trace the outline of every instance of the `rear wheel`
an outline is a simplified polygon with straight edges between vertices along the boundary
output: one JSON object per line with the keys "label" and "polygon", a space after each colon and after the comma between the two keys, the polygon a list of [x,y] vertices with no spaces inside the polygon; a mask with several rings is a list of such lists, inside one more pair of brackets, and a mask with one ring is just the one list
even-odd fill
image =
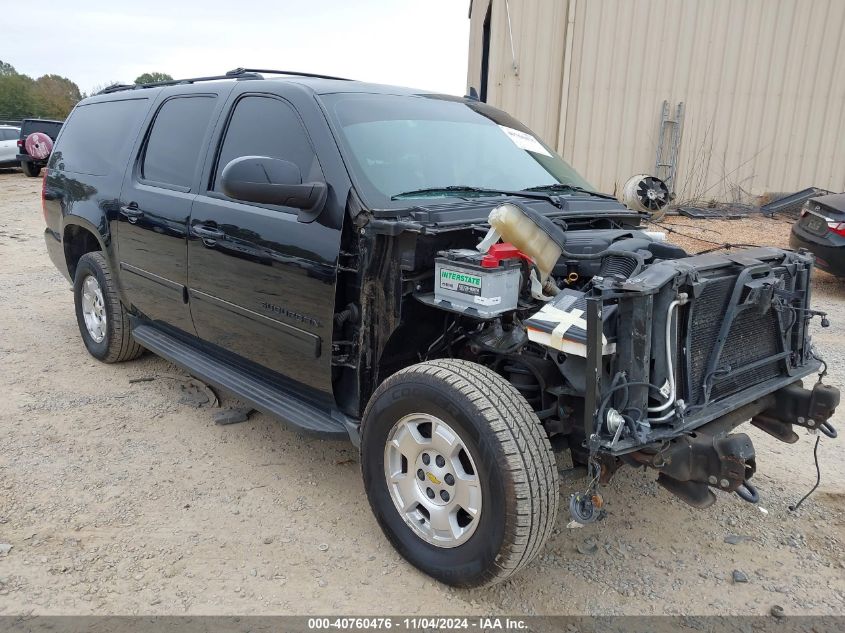
{"label": "rear wheel", "polygon": [[41,167],[29,161],[21,161],[21,168],[24,174],[29,177],[37,177],[41,171]]}
{"label": "rear wheel", "polygon": [[143,353],[143,348],[135,342],[131,335],[128,314],[121,303],[106,260],[102,252],[91,252],[82,256],[77,265],[74,280],[74,298],[78,325],[84,343],[90,354],[102,362],[111,363],[135,359]]}
{"label": "rear wheel", "polygon": [[373,395],[365,413],[362,428],[362,468],[368,499],[380,526],[395,548],[414,566],[447,584],[469,587],[500,582],[528,564],[540,550],[554,527],[558,502],[558,475],[551,447],[539,420],[523,397],[501,376],[478,364],[457,360],[436,360],[408,367],[387,379]]}

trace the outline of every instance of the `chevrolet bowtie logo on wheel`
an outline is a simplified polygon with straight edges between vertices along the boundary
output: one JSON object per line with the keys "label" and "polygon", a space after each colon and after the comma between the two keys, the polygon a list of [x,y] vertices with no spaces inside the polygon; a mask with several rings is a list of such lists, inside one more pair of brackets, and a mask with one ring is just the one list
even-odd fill
{"label": "chevrolet bowtie logo on wheel", "polygon": [[434,484],[436,485],[440,485],[441,481],[432,473],[431,472],[427,472],[427,476],[430,481]]}

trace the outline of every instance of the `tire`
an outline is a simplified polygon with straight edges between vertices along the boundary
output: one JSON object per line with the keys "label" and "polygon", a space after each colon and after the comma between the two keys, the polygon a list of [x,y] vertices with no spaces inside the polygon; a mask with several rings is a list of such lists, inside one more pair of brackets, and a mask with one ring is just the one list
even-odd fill
{"label": "tire", "polygon": [[[131,335],[128,314],[121,303],[106,259],[101,252],[91,252],[82,256],[77,264],[74,280],[74,301],[78,326],[84,343],[90,354],[102,362],[113,363],[135,359],[143,353],[144,349],[134,341]],[[95,291],[99,288],[100,296],[94,303],[95,320],[103,326],[92,331],[86,323],[85,306],[85,297],[86,287]],[[105,316],[102,320],[96,319],[97,315]]]}
{"label": "tire", "polygon": [[38,177],[41,171],[41,167],[29,161],[22,161],[20,165],[23,172],[27,177]]}
{"label": "tire", "polygon": [[[462,587],[477,587],[501,582],[527,565],[539,552],[555,526],[559,495],[558,471],[548,438],[538,418],[520,393],[501,376],[478,364],[460,360],[437,360],[418,364],[397,372],[380,385],[367,405],[362,424],[361,461],[365,487],[372,510],[383,532],[400,554],[415,567],[446,584]],[[444,441],[452,431],[463,447],[455,459],[453,444]],[[444,506],[449,512],[448,529],[438,531],[434,525],[445,525]],[[454,497],[440,505],[442,491],[453,491]],[[470,500],[465,511],[458,498]],[[450,454],[449,461],[440,460],[441,453]],[[419,489],[414,492],[408,476]],[[428,488],[436,492],[433,501]],[[419,445],[421,453],[413,455]]]}

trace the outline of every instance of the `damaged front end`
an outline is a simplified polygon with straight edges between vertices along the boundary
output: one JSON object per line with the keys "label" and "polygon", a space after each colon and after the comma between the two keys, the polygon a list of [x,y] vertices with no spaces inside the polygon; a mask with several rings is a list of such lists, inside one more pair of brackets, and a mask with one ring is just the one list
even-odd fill
{"label": "damaged front end", "polygon": [[[533,408],[556,450],[570,450],[574,463],[589,466],[592,481],[606,483],[623,464],[657,469],[659,484],[694,507],[707,507],[717,499],[713,491],[735,492],[750,502],[758,495],[750,480],[756,470],[756,456],[750,437],[732,430],[749,419],[756,427],[785,442],[797,441],[794,425],[836,436],[829,420],[839,402],[839,390],[820,381],[806,388],[801,380],[819,372],[822,363],[814,354],[809,333],[809,320],[823,314],[809,309],[812,255],[768,248],[688,256],[682,249],[660,241],[638,227],[594,229],[541,214],[528,202],[502,203],[490,213],[487,235],[477,243],[435,251],[433,274],[414,272],[415,298],[429,311],[418,314],[418,323],[431,321],[432,310],[447,313],[442,331],[420,357],[459,356],[490,367],[507,378]],[[583,523],[600,515],[601,498],[592,486],[586,493],[572,496],[572,516]],[[452,235],[435,227],[421,231],[433,236]]]}
{"label": "damaged front end", "polygon": [[[808,390],[800,379],[818,372],[821,364],[814,354],[808,330],[810,320],[816,313],[809,308],[812,257],[773,248],[760,248],[728,254],[711,254],[655,263],[630,279],[596,278],[587,294],[587,372],[593,377],[585,394],[584,434],[590,454],[610,473],[621,463],[647,466],[657,470],[660,485],[695,507],[707,507],[717,500],[711,489],[737,493],[750,502],[758,498],[750,479],[756,468],[754,448],[748,435],[730,431],[747,421],[782,441],[795,442],[794,424],[835,436],[830,418],[839,402],[839,390],[819,382]],[[602,333],[607,329],[600,316],[606,305],[616,305],[616,354],[599,354]]]}

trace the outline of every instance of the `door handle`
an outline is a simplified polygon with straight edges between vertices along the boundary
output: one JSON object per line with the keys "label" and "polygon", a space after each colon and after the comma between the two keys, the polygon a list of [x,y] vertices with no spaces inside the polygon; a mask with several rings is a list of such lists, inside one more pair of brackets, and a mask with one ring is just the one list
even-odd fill
{"label": "door handle", "polygon": [[139,209],[137,203],[132,202],[127,205],[121,206],[119,212],[131,222],[136,221],[144,215],[143,211]]}
{"label": "door handle", "polygon": [[200,224],[192,226],[191,230],[193,234],[205,240],[221,240],[225,238],[225,233],[218,229],[209,227],[205,225]]}

